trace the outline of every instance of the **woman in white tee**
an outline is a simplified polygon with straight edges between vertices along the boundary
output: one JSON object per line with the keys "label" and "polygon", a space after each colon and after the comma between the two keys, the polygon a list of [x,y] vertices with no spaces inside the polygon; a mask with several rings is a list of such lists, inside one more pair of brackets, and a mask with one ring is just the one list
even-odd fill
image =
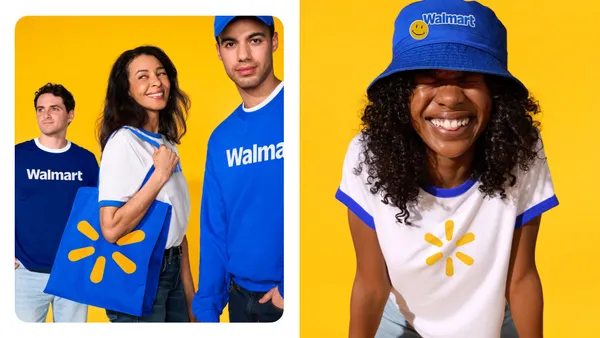
{"label": "woman in white tee", "polygon": [[[179,87],[176,68],[167,55],[159,48],[152,46],[141,46],[121,54],[114,64],[110,74],[104,110],[101,121],[99,137],[102,149],[99,183],[99,198],[101,229],[106,240],[113,243],[134,229],[143,218],[152,202],[156,200],[170,204],[172,208],[168,234],[156,296],[151,315],[138,317],[106,309],[110,322],[187,322],[194,319],[191,310],[191,301],[195,292],[189,262],[186,234],[190,207],[190,197],[176,147],[186,130],[185,121],[189,107],[189,99]],[[141,186],[148,174],[146,183]],[[149,174],[153,166],[155,170]]]}
{"label": "woman in white tee", "polygon": [[507,70],[506,30],[493,11],[477,2],[432,0],[416,2],[404,8],[395,21],[392,64],[367,89],[369,102],[364,111],[362,132],[351,141],[343,165],[342,181],[335,197],[348,207],[349,222],[357,259],[357,268],[351,299],[350,337],[374,337],[389,295],[392,290],[400,310],[412,329],[422,337],[483,338],[499,338],[507,299],[519,337],[542,337],[542,289],[535,263],[535,246],[542,213],[558,205],[535,116],[540,109],[526,87]]}

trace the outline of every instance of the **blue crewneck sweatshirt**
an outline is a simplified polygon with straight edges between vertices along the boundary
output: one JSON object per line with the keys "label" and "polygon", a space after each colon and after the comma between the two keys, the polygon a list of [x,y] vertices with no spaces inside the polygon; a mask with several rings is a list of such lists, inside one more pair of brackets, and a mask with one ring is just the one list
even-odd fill
{"label": "blue crewneck sweatshirt", "polygon": [[99,166],[93,153],[71,142],[63,149],[52,149],[45,147],[39,143],[38,138],[15,145],[15,256],[28,270],[43,273],[50,273],[77,192],[80,187],[92,187],[97,185]]}
{"label": "blue crewneck sweatshirt", "polygon": [[200,221],[200,265],[198,291],[192,304],[194,314],[200,322],[218,322],[223,309],[229,300],[228,286],[231,279],[245,289],[256,292],[266,292],[278,285],[282,297],[284,292],[283,283],[283,130],[284,91],[282,82],[265,101],[251,109],[245,109],[242,104],[214,130],[208,142]]}

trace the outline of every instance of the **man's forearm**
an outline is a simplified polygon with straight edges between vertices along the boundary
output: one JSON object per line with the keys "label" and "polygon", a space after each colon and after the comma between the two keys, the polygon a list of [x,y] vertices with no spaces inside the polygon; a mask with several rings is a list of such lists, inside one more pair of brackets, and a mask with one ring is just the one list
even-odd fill
{"label": "man's forearm", "polygon": [[543,338],[543,293],[540,279],[536,270],[518,280],[513,282],[510,286],[507,294],[514,323],[520,338]]}

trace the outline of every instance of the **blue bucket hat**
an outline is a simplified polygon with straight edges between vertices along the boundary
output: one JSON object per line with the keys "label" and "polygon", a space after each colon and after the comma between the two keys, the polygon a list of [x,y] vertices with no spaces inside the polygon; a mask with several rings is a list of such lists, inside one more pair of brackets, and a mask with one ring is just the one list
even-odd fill
{"label": "blue bucket hat", "polygon": [[507,70],[507,30],[491,9],[475,1],[451,0],[423,0],[411,4],[403,8],[396,19],[393,38],[393,58],[388,68],[371,83],[368,88],[381,79],[393,74],[404,71],[426,69],[438,69],[476,72],[496,75],[514,80],[526,91],[525,86]]}
{"label": "blue bucket hat", "polygon": [[[214,36],[216,37],[220,35],[225,28],[231,21],[237,17],[238,16],[215,16],[214,25]],[[274,20],[272,16],[254,16],[263,22],[268,26],[270,26],[274,25]]]}

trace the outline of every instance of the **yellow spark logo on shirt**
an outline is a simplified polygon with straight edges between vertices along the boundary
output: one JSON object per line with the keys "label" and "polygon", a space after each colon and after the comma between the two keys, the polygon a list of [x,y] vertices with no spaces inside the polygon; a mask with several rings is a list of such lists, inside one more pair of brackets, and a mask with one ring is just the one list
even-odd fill
{"label": "yellow spark logo on shirt", "polygon": [[[475,236],[473,233],[469,232],[456,241],[456,246],[459,247],[467,244],[475,240]],[[445,222],[445,232],[447,241],[451,241],[453,237],[454,223],[451,219]],[[427,233],[425,236],[425,241],[440,248],[443,246],[443,242],[431,233]],[[470,266],[474,263],[474,259],[467,255],[461,252],[456,252],[456,257],[466,265]],[[438,262],[444,256],[442,252],[439,252],[426,258],[426,264],[431,266]],[[450,277],[454,275],[454,263],[452,257],[448,257],[446,260],[446,275]]]}
{"label": "yellow spark logo on shirt", "polygon": [[[136,264],[120,252],[116,251],[112,254],[112,258],[115,262],[125,273],[130,274],[134,273],[136,269]],[[102,281],[106,263],[106,258],[102,256],[97,257],[90,276],[90,280],[94,283],[98,283]],[[136,230],[120,238],[116,243],[119,246],[123,246],[141,242],[145,237],[145,233],[141,230]],[[95,253],[95,248],[91,246],[71,250],[68,255],[68,259],[72,262],[75,262],[92,255]],[[78,223],[77,228],[81,233],[93,241],[97,241],[100,236],[98,233],[87,221],[83,220]]]}

